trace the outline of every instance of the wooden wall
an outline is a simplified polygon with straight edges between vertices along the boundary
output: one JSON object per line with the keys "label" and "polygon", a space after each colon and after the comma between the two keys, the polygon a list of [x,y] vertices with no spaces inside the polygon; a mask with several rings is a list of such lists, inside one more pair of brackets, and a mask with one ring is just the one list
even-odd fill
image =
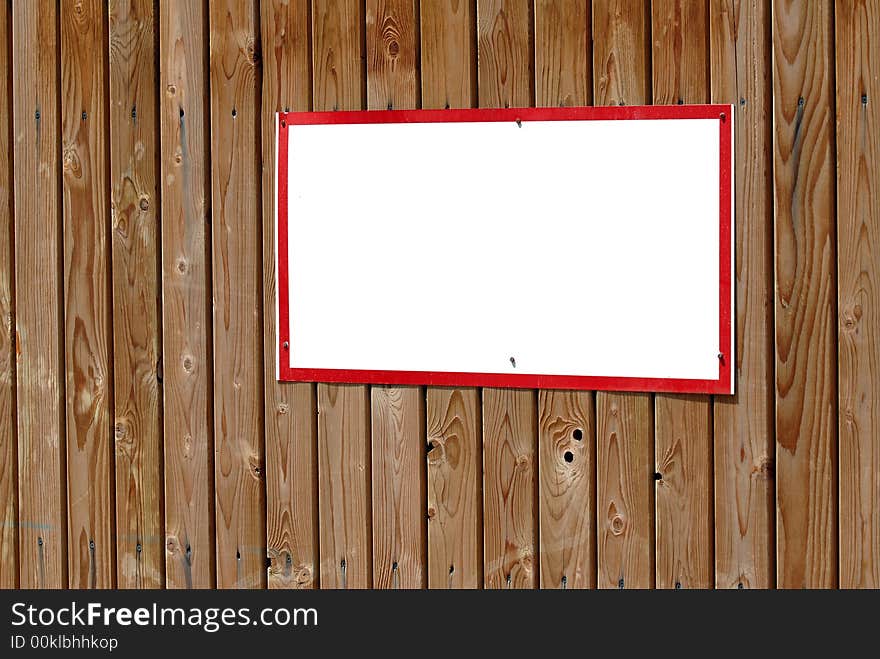
{"label": "wooden wall", "polygon": [[[880,587],[880,0],[591,0],[61,0],[0,0],[0,153],[8,154],[0,169],[0,585],[7,587],[652,588]],[[274,377],[273,119],[277,110],[313,110],[706,103],[736,106],[736,204],[737,394],[732,397],[278,383]],[[437,303],[437,322],[462,323],[451,291]],[[418,209],[395,207],[392,169],[388,170],[388,210],[418,218]],[[545,309],[548,325],[565,321],[565,309]],[[394,281],[376,281],[377,295],[395,296]]]}

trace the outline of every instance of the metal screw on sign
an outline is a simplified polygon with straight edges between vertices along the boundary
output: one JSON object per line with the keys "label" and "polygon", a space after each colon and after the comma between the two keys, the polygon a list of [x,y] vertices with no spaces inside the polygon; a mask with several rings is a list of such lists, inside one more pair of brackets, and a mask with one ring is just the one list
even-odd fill
{"label": "metal screw on sign", "polygon": [[515,119],[517,126],[521,128],[522,126],[522,122],[520,118]]}
{"label": "metal screw on sign", "polygon": [[720,119],[722,122],[726,122],[726,115],[725,113],[721,113],[720,115]]}
{"label": "metal screw on sign", "polygon": [[516,361],[514,357],[512,355],[509,359],[510,362],[513,368],[516,368]]}
{"label": "metal screw on sign", "polygon": [[282,346],[284,350],[288,350],[289,348],[289,343],[288,341],[284,341],[282,345]]}
{"label": "metal screw on sign", "polygon": [[284,128],[286,127],[286,120],[282,119],[280,123],[281,127]]}

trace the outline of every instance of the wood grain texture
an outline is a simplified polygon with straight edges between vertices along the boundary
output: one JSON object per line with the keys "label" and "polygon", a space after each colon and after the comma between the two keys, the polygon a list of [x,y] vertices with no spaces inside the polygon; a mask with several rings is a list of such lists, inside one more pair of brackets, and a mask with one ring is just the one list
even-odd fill
{"label": "wood grain texture", "polygon": [[[597,517],[597,585],[601,588],[650,588],[654,582],[654,501],[652,473],[653,457],[653,403],[651,395],[596,392],[597,439],[596,459],[597,479],[596,493]],[[650,99],[650,18],[646,3],[627,0],[592,3],[594,103],[598,105],[630,105],[647,103]]]}
{"label": "wood grain texture", "polygon": [[713,514],[711,467],[712,445],[710,407],[702,396],[658,396],[655,400],[656,454],[656,584],[657,588],[711,588],[714,583],[712,546]]}
{"label": "wood grain texture", "polygon": [[[320,579],[321,588],[368,588],[372,586],[370,415],[369,388],[364,386],[318,384],[318,420]],[[337,3],[330,0],[314,0],[312,8],[313,50],[313,104],[315,110],[347,110],[364,109],[366,74],[364,63],[364,17],[362,3]]]}
{"label": "wood grain texture", "polygon": [[313,0],[312,9],[313,43],[313,89],[314,111],[363,109],[366,96],[366,80],[364,66],[364,25],[363,4],[359,2],[337,2],[333,0]]}
{"label": "wood grain texture", "polygon": [[654,583],[654,500],[652,443],[653,411],[650,395],[625,393],[605,394],[598,392],[597,397],[597,582],[598,588],[651,588]]}
{"label": "wood grain texture", "polygon": [[[540,582],[542,588],[593,588],[596,582],[595,561],[595,407],[592,393],[581,391],[540,391],[538,411]],[[592,98],[592,67],[590,62],[591,22],[588,1],[560,2],[554,0],[538,0],[535,4],[535,93],[537,106],[581,106],[589,104]]]}
{"label": "wood grain texture", "polygon": [[319,467],[320,584],[326,589],[362,589],[372,587],[372,564],[370,490],[371,477],[370,444],[370,409],[368,388],[358,385],[339,385],[319,384],[317,388],[318,405]]}
{"label": "wood grain texture", "polygon": [[366,0],[367,105],[368,109],[413,109],[418,107],[420,86],[418,78],[419,44],[418,37],[417,0]]}
{"label": "wood grain texture", "polygon": [[373,588],[423,588],[427,582],[425,494],[426,465],[425,460],[425,397],[421,387],[396,387],[372,386],[371,393]]}
{"label": "wood grain texture", "polygon": [[711,100],[715,103],[729,103],[735,105],[735,164],[736,252],[735,256],[736,344],[736,394],[732,397],[717,397],[714,402],[715,580],[716,588],[769,588],[774,584],[774,438],[772,312],[772,223],[771,144],[770,35],[767,4],[764,0],[710,0]]}
{"label": "wood grain texture", "polygon": [[476,44],[476,14],[473,0],[448,0],[444,2],[420,2],[420,19],[421,91],[422,107],[433,109],[457,107],[472,107],[477,103]]}
{"label": "wood grain texture", "polygon": [[483,585],[482,512],[482,495],[481,406],[478,392],[475,388],[457,389],[429,387],[426,393],[427,445],[428,587],[432,589],[476,589]]}
{"label": "wood grain texture", "polygon": [[528,107],[533,103],[533,58],[531,43],[530,17],[532,8],[530,0],[477,0],[478,32],[478,95],[480,107]]}
{"label": "wood grain texture", "polygon": [[[656,481],[656,587],[708,588],[714,584],[713,542],[711,516],[713,510],[712,479],[712,427],[710,421],[711,398],[707,396],[674,396],[658,394],[655,399],[655,467],[662,478]],[[653,102],[657,104],[706,103],[709,99],[708,3],[703,0],[653,0],[652,5],[652,45]]]}
{"label": "wood grain texture", "polygon": [[838,254],[845,255],[838,265],[839,428],[840,437],[839,488],[839,556],[840,586],[844,588],[880,588],[880,337],[880,184],[877,174],[880,167],[880,2],[870,0],[860,3],[840,1],[835,3],[837,116],[837,218]]}
{"label": "wood grain texture", "polygon": [[110,271],[107,106],[105,94],[107,79],[105,53],[107,49],[105,4],[97,0],[63,3],[61,9],[62,138],[65,305],[65,345],[69,524],[68,557],[70,586],[77,588],[110,588],[116,585],[113,488],[114,478],[112,437],[113,391]]}
{"label": "wood grain texture", "polygon": [[208,44],[206,4],[200,3],[160,3],[160,85],[162,262],[164,471],[166,588],[209,588],[215,584],[213,434],[211,325],[211,286],[209,217],[210,213],[209,98],[204,92],[208,84]]}
{"label": "wood grain texture", "polygon": [[119,588],[159,588],[164,586],[164,536],[162,532],[162,455],[159,383],[160,350],[158,252],[157,128],[153,0],[114,0],[109,3],[109,70],[110,166],[113,279],[114,382],[116,495],[116,559],[117,583]]}
{"label": "wood grain texture", "polygon": [[528,390],[485,388],[483,393],[484,541],[484,584],[486,588],[533,588],[538,585],[537,502],[536,462],[537,417],[536,392]]}
{"label": "wood grain texture", "polygon": [[[457,389],[426,387],[428,562],[428,587],[434,589],[481,588],[483,583],[482,513],[482,444],[480,395],[476,388]],[[421,94],[423,107],[432,109],[472,107],[476,102],[476,15],[474,3],[469,0],[452,0],[448,2],[426,2],[420,4],[421,62]],[[454,297],[449,309],[454,314]]]}
{"label": "wood grain texture", "polygon": [[540,519],[540,580],[542,588],[583,588],[596,587],[596,549],[595,490],[596,476],[595,453],[595,410],[592,394],[588,392],[541,390],[539,394],[539,431],[538,444]]}
{"label": "wood grain texture", "polygon": [[12,12],[12,78],[14,179],[16,324],[16,374],[19,492],[19,585],[24,588],[62,588],[67,586],[67,512],[63,350],[64,340],[62,306],[63,274],[60,180],[58,73],[56,67],[60,47],[57,6],[40,3],[17,3]]}
{"label": "wood grain texture", "polygon": [[833,95],[832,8],[830,0],[805,3],[773,3],[773,83],[774,117],[776,422],[777,484],[777,586],[786,588],[833,587],[838,582],[837,537],[837,409],[835,200],[833,137]]}
{"label": "wood grain texture", "polygon": [[581,106],[592,102],[591,26],[590,3],[586,0],[536,0],[534,10],[535,86],[536,106]]}
{"label": "wood grain texture", "polygon": [[593,67],[594,101],[595,105],[635,105],[648,103],[651,96],[651,72],[650,15],[647,9],[648,3],[641,0],[604,0],[592,3]]}
{"label": "wood grain texture", "polygon": [[258,66],[257,39],[254,5],[234,0],[220,0],[210,3],[210,43],[212,195],[212,251],[214,307],[214,397],[217,587],[257,588],[266,585],[264,452],[263,433],[262,273],[258,152],[259,111],[256,72]]}
{"label": "wood grain texture", "polygon": [[[16,378],[15,369],[14,261],[12,200],[13,158],[8,155],[5,164],[0,166],[0,327],[0,438],[0,589],[16,588],[19,582],[18,567],[18,480],[15,391]],[[0,87],[4,96],[0,100],[0,153],[10,154],[12,126],[11,104],[12,100],[11,73],[11,34],[10,5],[4,3],[0,8]]]}
{"label": "wood grain texture", "polygon": [[[420,588],[426,585],[425,450],[425,409],[424,393],[421,387],[393,387],[373,386],[371,392],[373,588]],[[415,0],[366,0],[367,109],[415,109],[419,104],[417,20]]]}
{"label": "wood grain texture", "polygon": [[[264,322],[264,372],[266,435],[267,547],[269,561],[268,584],[270,588],[314,588],[317,584],[318,535],[317,510],[317,426],[315,385],[310,383],[279,383],[275,378],[278,347],[275,322]],[[275,239],[275,112],[288,110],[307,111],[311,109],[310,1],[306,0],[265,0],[260,5],[263,64],[262,95],[263,302],[265,310],[275,310],[277,289]]]}

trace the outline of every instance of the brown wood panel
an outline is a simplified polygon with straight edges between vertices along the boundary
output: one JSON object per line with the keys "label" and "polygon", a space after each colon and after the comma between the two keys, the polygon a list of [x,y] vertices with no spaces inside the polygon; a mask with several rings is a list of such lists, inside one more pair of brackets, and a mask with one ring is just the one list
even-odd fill
{"label": "brown wood panel", "polygon": [[594,101],[595,105],[636,105],[648,103],[651,97],[651,67],[650,16],[647,2],[640,0],[603,0],[592,4],[593,67]]}
{"label": "brown wood panel", "polygon": [[365,386],[319,384],[317,388],[318,405],[319,467],[320,586],[326,589],[359,589],[372,587],[372,559],[370,495],[371,474],[369,425],[370,421],[369,390]]}
{"label": "brown wood panel", "polygon": [[840,587],[880,588],[880,340],[877,333],[880,326],[880,185],[877,174],[880,168],[880,2],[874,0],[858,3],[842,0],[835,3],[837,116],[837,218],[838,254],[846,255],[839,261],[838,274],[839,413],[840,451],[839,511]]}
{"label": "brown wood panel", "polygon": [[777,586],[789,588],[836,586],[837,582],[837,419],[835,199],[833,137],[833,60],[832,8],[830,0],[805,3],[773,3],[773,89],[774,117],[776,426],[777,490]]}
{"label": "brown wood panel", "polygon": [[596,587],[596,549],[595,492],[596,476],[595,451],[596,441],[595,410],[592,393],[588,392],[541,390],[539,394],[539,445],[538,460],[539,466],[540,564],[541,588],[583,588]]}
{"label": "brown wood panel", "polygon": [[108,176],[108,126],[106,88],[107,17],[105,4],[97,0],[85,0],[80,3],[62,3],[61,11],[62,142],[65,304],[65,345],[69,526],[68,557],[70,586],[78,588],[110,588],[116,585],[114,521],[114,467],[112,438],[113,396],[109,197]]}
{"label": "brown wood panel", "polygon": [[652,440],[653,408],[650,395],[621,393],[608,394],[598,393],[597,400],[597,582],[598,588],[651,588],[654,582],[654,501]]}
{"label": "brown wood panel", "polygon": [[[15,392],[15,344],[13,222],[12,205],[13,159],[7,156],[6,165],[0,166],[0,323],[2,327],[0,334],[0,588],[14,588],[18,586],[18,501],[17,491],[18,479]],[[10,105],[12,101],[11,72],[11,34],[10,5],[5,4],[0,7],[0,45],[0,88],[4,96],[0,100],[0,153],[9,154],[12,116]]]}
{"label": "brown wood panel", "polygon": [[[536,396],[533,390],[483,389],[483,433],[484,585],[489,588],[534,588],[538,585],[537,526],[537,419]],[[533,58],[530,35],[531,3],[527,0],[477,0],[478,66],[478,94],[480,107],[526,107],[532,104],[532,76]]]}
{"label": "brown wood panel", "polygon": [[19,483],[19,560],[20,586],[24,588],[62,588],[67,586],[67,511],[64,397],[62,288],[63,272],[59,153],[59,83],[57,67],[60,46],[55,5],[39,3],[17,3],[12,10],[12,87],[14,180],[16,324],[16,376]]}
{"label": "brown wood panel", "polygon": [[375,386],[371,388],[372,490],[373,588],[421,588],[426,585],[427,575],[426,562],[425,443],[425,397],[421,387],[395,387]]}
{"label": "brown wood panel", "polygon": [[[707,588],[714,585],[712,519],[713,506],[711,398],[707,396],[681,396],[657,395],[655,401],[655,466],[660,477],[656,482],[656,586],[662,588]],[[653,0],[652,5],[652,42],[653,102],[657,104],[706,103],[709,99],[708,4],[705,0]]]}
{"label": "brown wood panel", "polygon": [[429,387],[426,394],[427,444],[428,587],[434,589],[474,589],[482,586],[482,496],[481,408],[478,391],[474,388],[458,389]]}
{"label": "brown wood panel", "polygon": [[109,4],[109,76],[110,164],[113,282],[114,379],[117,585],[121,588],[158,588],[164,586],[164,537],[162,531],[162,456],[159,389],[160,331],[159,321],[158,238],[157,144],[155,31],[152,0],[115,0]]}
{"label": "brown wood panel", "polygon": [[[322,588],[368,588],[372,586],[370,415],[369,390],[367,386],[318,384],[318,443],[320,582]],[[312,7],[313,81],[313,104],[315,110],[346,110],[363,109],[366,97],[365,44],[365,20],[362,3],[338,3],[331,0],[314,0]]]}
{"label": "brown wood panel", "polygon": [[590,4],[589,0],[535,0],[534,16],[535,88],[536,106],[580,106],[592,103],[591,25]]}
{"label": "brown wood panel", "polygon": [[258,128],[260,124],[256,74],[258,59],[254,4],[231,0],[218,0],[209,4],[210,44],[213,296],[214,300],[214,397],[217,587],[261,587],[266,585],[264,452],[263,433],[262,271],[258,155]]}
{"label": "brown wood panel", "polygon": [[366,82],[364,63],[365,51],[363,5],[359,2],[336,2],[332,0],[312,0],[312,44],[313,102],[315,111],[364,109]]}
{"label": "brown wood panel", "polygon": [[[371,388],[372,474],[373,586],[377,588],[419,588],[426,584],[425,451],[424,393],[421,387],[393,387],[375,386]],[[412,109],[418,107],[418,25],[414,0],[366,0],[367,109]]]}
{"label": "brown wood panel", "polygon": [[656,587],[661,588],[711,588],[713,584],[712,534],[711,445],[711,408],[702,396],[658,396],[655,400],[656,452]]}
{"label": "brown wood panel", "polygon": [[[270,588],[314,588],[317,584],[317,426],[315,385],[310,383],[279,383],[275,377],[278,348],[275,322],[270,314],[264,325],[265,446],[266,457],[268,584]],[[306,0],[262,0],[260,9],[262,52],[262,116],[263,282],[264,310],[276,309],[275,194],[275,113],[279,111],[307,111],[311,109],[310,1]]]}
{"label": "brown wood panel", "polygon": [[213,442],[211,323],[211,285],[209,217],[210,213],[209,100],[205,93],[208,83],[208,43],[206,7],[204,3],[160,3],[160,85],[162,262],[164,474],[166,587],[171,588],[207,588],[215,585]]}
{"label": "brown wood panel", "polygon": [[710,0],[711,102],[733,104],[735,121],[736,247],[735,261],[736,339],[736,394],[732,397],[717,397],[714,402],[715,584],[719,588],[766,588],[774,585],[774,440],[772,314],[772,192],[770,156],[771,147],[770,36],[766,1]]}
{"label": "brown wood panel", "polygon": [[[595,586],[595,407],[592,393],[581,391],[540,391],[538,436],[540,571],[540,583],[542,588],[582,588]],[[536,106],[583,106],[592,102],[592,66],[590,61],[591,23],[589,3],[585,0],[562,2],[555,0],[537,0],[534,11],[535,85]]]}
{"label": "brown wood panel", "polygon": [[420,2],[420,17],[421,93],[422,107],[430,109],[468,107],[476,105],[477,78],[476,69],[476,16],[474,0],[449,0],[445,2]]}
{"label": "brown wood panel", "polygon": [[533,588],[538,586],[537,506],[536,454],[537,418],[536,391],[528,390],[485,388],[483,392],[484,542],[484,584],[486,588]]}
{"label": "brown wood panel", "polygon": [[[428,387],[426,391],[428,559],[428,588],[478,588],[482,586],[482,465],[481,404],[478,390],[474,388],[455,389]],[[476,101],[476,15],[474,3],[469,0],[453,0],[449,2],[425,2],[420,5],[421,98],[423,107],[430,109],[472,107]]]}
{"label": "brown wood panel", "polygon": [[[652,396],[646,394],[624,394],[596,392],[597,435],[596,463],[597,477],[596,493],[597,537],[597,585],[601,588],[648,588],[654,584],[653,420]],[[599,105],[630,105],[647,103],[650,99],[651,80],[650,63],[650,18],[646,3],[629,0],[613,0],[593,3],[592,12],[594,104]]]}
{"label": "brown wood panel", "polygon": [[528,107],[533,103],[533,62],[531,23],[532,3],[528,0],[477,0],[478,67],[478,98],[480,107]]}
{"label": "brown wood panel", "polygon": [[367,109],[413,109],[419,106],[419,50],[417,4],[416,0],[366,0]]}

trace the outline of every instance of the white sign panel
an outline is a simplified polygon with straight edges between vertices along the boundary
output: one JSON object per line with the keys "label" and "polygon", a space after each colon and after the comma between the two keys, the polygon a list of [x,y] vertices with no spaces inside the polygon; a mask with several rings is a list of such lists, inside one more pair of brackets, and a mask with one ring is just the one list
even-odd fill
{"label": "white sign panel", "polygon": [[732,113],[729,105],[388,112],[286,113],[278,116],[278,376],[284,380],[733,393],[732,194]]}

